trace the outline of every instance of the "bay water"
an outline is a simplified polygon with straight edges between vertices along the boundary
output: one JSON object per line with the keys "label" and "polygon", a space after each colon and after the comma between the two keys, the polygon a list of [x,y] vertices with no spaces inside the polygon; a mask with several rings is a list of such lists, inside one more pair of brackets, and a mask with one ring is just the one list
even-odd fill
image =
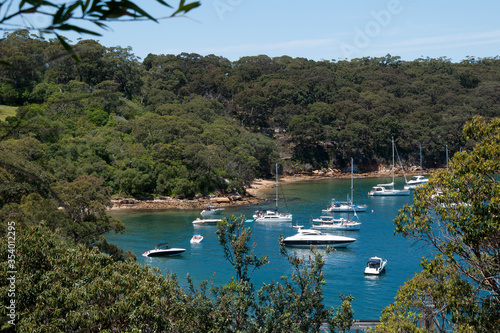
{"label": "bay water", "polygon": [[[332,233],[358,239],[346,249],[338,249],[325,255],[324,275],[326,283],[323,287],[324,302],[328,306],[337,306],[341,304],[338,294],[354,296],[353,306],[355,319],[373,320],[379,318],[384,307],[393,302],[398,289],[420,269],[419,261],[430,252],[425,246],[394,234],[393,220],[404,204],[411,204],[413,193],[409,196],[381,197],[368,197],[367,192],[378,183],[391,182],[390,178],[355,179],[353,200],[357,204],[367,203],[368,210],[356,214],[363,225],[360,231],[337,231]],[[121,234],[106,234],[108,241],[135,253],[138,263],[160,269],[162,274],[176,274],[181,287],[188,287],[185,277],[189,274],[197,287],[204,280],[213,280],[216,285],[227,284],[235,274],[234,270],[224,257],[223,249],[219,244],[215,225],[193,225],[192,221],[201,215],[199,210],[117,210],[109,213],[122,220],[127,229]],[[279,252],[279,238],[293,235],[297,230],[291,227],[298,224],[308,228],[312,217],[319,217],[329,204],[331,199],[346,200],[351,188],[351,179],[329,179],[291,182],[279,185],[279,210],[293,213],[293,223],[244,223],[251,229],[255,255],[268,257],[269,263],[251,274],[251,281],[258,290],[265,283],[279,281],[282,276],[292,277],[293,268]],[[269,188],[263,194],[270,200],[257,205],[226,208],[222,214],[213,217],[243,216],[247,219],[251,218],[255,210],[275,207],[275,188]],[[149,258],[142,256],[143,251],[155,248],[156,244],[167,241],[170,247],[186,248],[185,252],[178,256]],[[377,256],[387,259],[386,273],[379,276],[364,276],[364,267],[371,256]],[[189,244],[193,234],[201,234],[205,239],[199,244]],[[301,256],[310,254],[308,249],[288,248]],[[396,187],[403,188],[403,179],[396,179]],[[347,217],[347,213],[336,213],[335,217]]]}

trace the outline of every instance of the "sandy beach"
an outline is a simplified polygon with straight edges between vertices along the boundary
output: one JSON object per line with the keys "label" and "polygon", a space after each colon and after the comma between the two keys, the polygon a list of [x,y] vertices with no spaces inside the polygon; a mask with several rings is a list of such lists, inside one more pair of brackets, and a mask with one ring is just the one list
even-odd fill
{"label": "sandy beach", "polygon": [[[256,179],[246,190],[245,194],[233,194],[222,196],[198,197],[191,199],[181,199],[170,197],[161,196],[150,200],[141,200],[133,198],[111,198],[112,206],[109,210],[128,209],[146,210],[159,209],[203,209],[208,206],[223,207],[256,204],[264,200],[261,195],[263,191],[269,188],[274,187],[276,183],[276,179]],[[278,178],[280,183],[327,179],[335,179],[350,178],[350,173],[333,172],[323,173],[318,171],[307,174],[286,175]],[[360,178],[378,178],[391,176],[391,171],[389,169],[371,173],[357,174]],[[404,171],[407,178],[420,173],[417,171],[411,172]],[[425,173],[427,175],[433,173],[427,169]],[[403,172],[397,172],[397,176],[402,176]]]}

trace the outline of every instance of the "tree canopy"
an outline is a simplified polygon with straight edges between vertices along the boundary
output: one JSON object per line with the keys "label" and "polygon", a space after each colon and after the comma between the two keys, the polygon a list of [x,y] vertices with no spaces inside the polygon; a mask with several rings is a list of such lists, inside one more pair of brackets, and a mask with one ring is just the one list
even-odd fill
{"label": "tree canopy", "polygon": [[426,185],[416,190],[413,203],[404,207],[395,220],[396,232],[423,242],[433,249],[437,255],[422,262],[423,271],[407,282],[399,292],[396,302],[384,312],[384,331],[415,330],[418,319],[424,319],[423,328],[436,327],[441,333],[450,330],[465,332],[492,332],[499,328],[500,296],[500,184],[498,176],[500,169],[500,118],[495,118],[489,122],[480,117],[476,117],[464,127],[464,139],[473,141],[475,145],[468,150],[456,153],[450,162],[449,169],[435,172]]}

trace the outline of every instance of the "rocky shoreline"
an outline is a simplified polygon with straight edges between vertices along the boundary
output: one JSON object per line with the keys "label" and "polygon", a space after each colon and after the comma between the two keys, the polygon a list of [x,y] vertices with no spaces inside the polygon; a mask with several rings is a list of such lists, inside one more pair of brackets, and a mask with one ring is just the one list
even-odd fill
{"label": "rocky shoreline", "polygon": [[[233,194],[222,196],[200,197],[189,199],[181,199],[170,197],[162,196],[149,200],[141,200],[133,198],[123,198],[115,197],[111,198],[112,206],[110,210],[132,209],[141,210],[151,210],[186,209],[188,210],[203,209],[208,206],[223,207],[257,204],[265,200],[261,195],[265,189],[275,186],[275,180],[256,179],[246,190],[246,194]],[[283,176],[279,178],[280,183],[286,183],[290,182],[327,179],[335,179],[350,178],[350,173],[343,173],[336,170],[328,172],[315,171],[309,174],[299,174]],[[383,169],[376,172],[366,173],[356,175],[362,178],[378,178],[391,176],[391,171]],[[411,172],[405,172],[406,177],[419,174],[419,171]],[[427,170],[426,174],[432,173],[432,171]],[[398,177],[404,174],[397,172]]]}

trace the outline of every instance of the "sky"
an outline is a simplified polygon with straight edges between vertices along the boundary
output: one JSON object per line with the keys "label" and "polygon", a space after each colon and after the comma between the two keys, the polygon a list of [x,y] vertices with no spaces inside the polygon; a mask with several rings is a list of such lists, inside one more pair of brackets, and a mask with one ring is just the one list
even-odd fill
{"label": "sky", "polygon": [[[133,54],[143,59],[149,54],[179,54],[183,52],[205,55],[213,54],[235,61],[245,56],[267,55],[273,57],[286,55],[294,58],[299,57],[317,61],[326,60],[342,60],[365,57],[398,56],[407,61],[423,58],[436,58],[445,57],[454,62],[459,62],[470,56],[482,58],[500,56],[500,0],[463,1],[425,0],[321,0],[311,2],[290,0],[200,0],[202,5],[183,17],[160,19],[159,23],[149,22],[130,22],[111,24],[112,31],[99,31],[103,34],[102,38],[86,35],[64,34],[76,43],[78,38],[95,39],[107,47],[131,47]],[[156,5],[154,0],[136,0],[137,4],[157,18],[168,17],[171,11]],[[166,0],[173,6],[177,0]]]}

